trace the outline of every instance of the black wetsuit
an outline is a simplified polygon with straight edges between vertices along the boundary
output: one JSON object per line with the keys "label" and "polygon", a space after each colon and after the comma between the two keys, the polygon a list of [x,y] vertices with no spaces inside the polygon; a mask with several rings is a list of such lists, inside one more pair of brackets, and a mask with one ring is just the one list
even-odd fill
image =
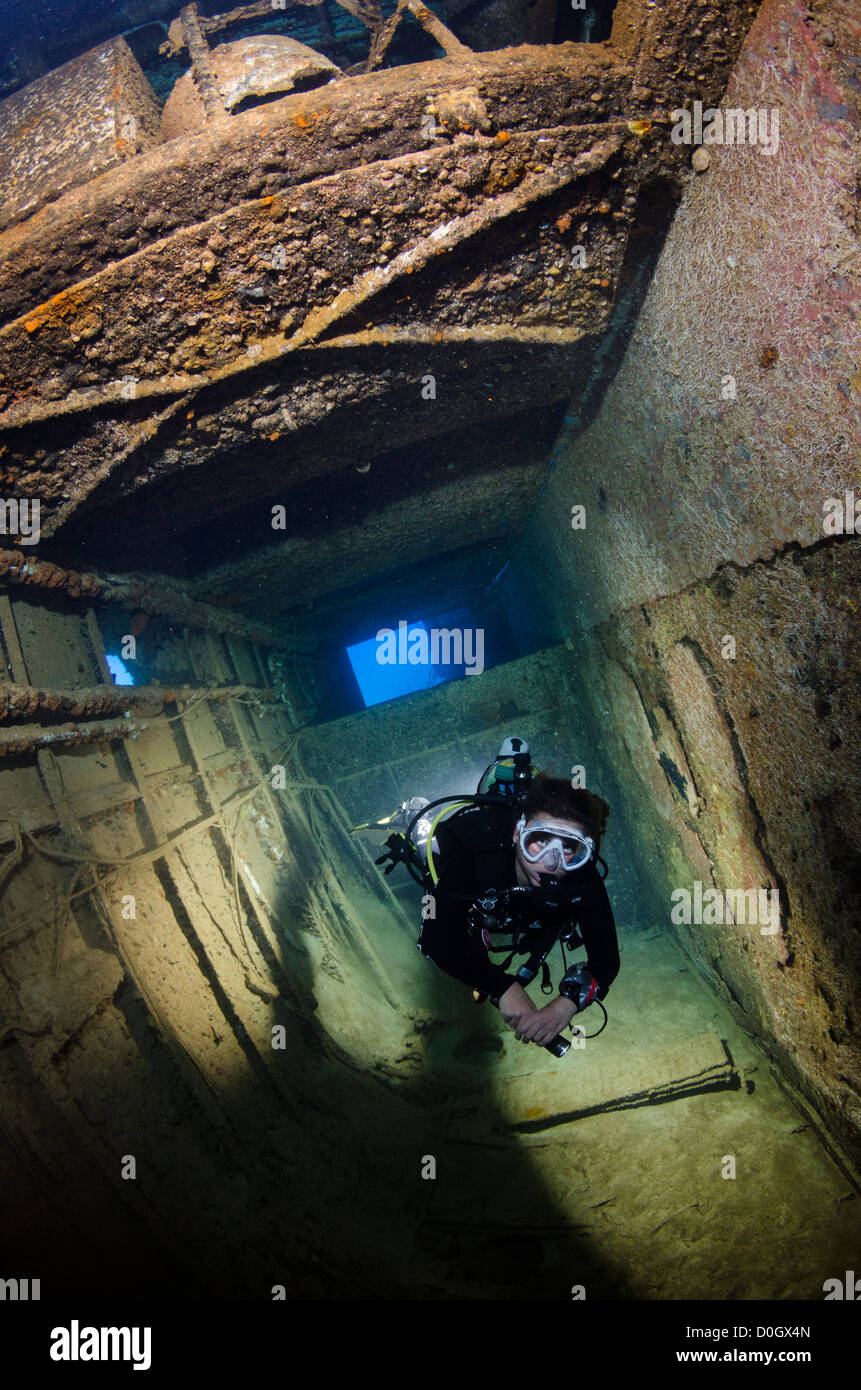
{"label": "black wetsuit", "polygon": [[[509,807],[474,807],[438,827],[441,869],[436,887],[431,893],[433,915],[427,914],[422,924],[418,948],[445,972],[497,1000],[514,982],[524,983],[524,975],[508,974],[501,964],[493,963],[479,930],[469,934],[470,902],[488,890],[518,887],[515,869],[515,848],[510,839],[518,815]],[[541,929],[533,927],[521,932],[520,943],[526,965],[547,954],[559,937],[566,937],[574,924],[587,954],[587,964],[598,985],[598,996],[603,998],[618,973],[620,964],[614,918],[604,883],[592,861],[588,865],[565,876],[573,891],[569,909],[558,911],[534,906],[529,894],[513,895],[513,901],[522,900],[521,922],[541,922]]]}

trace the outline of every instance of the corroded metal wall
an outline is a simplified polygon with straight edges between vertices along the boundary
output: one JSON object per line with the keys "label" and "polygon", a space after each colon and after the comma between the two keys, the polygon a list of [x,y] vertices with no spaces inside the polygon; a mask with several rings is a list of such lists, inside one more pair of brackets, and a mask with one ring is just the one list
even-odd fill
{"label": "corroded metal wall", "polygon": [[[642,877],[669,929],[680,937],[704,974],[846,1144],[858,1143],[857,980],[857,847],[861,825],[858,746],[858,452],[861,447],[856,309],[861,291],[855,160],[861,117],[854,73],[861,47],[857,8],[837,0],[808,11],[791,0],[767,0],[751,32],[722,106],[779,112],[779,147],[770,155],[755,146],[711,145],[706,172],[692,175],[626,357],[595,424],[580,440],[560,439],[558,467],[514,572],[511,596],[524,624],[537,607],[556,636],[581,633],[587,686],[606,745],[596,764],[631,813]],[[780,930],[775,935],[738,921],[672,923],[670,892],[696,883],[721,892],[765,888],[780,895]],[[585,527],[572,529],[572,505],[585,507]]]}
{"label": "corroded metal wall", "polygon": [[[118,1249],[133,1244],[138,1257],[121,1284],[132,1291],[138,1279],[178,1293],[191,1265],[202,1282],[247,1289],[262,1277],[254,1244],[282,1224],[282,1248],[317,1241],[295,1202],[278,1212],[261,1212],[259,1194],[270,1185],[265,1147],[251,1138],[259,1132],[294,1155],[294,1172],[320,1162],[314,1141],[299,1147],[297,1126],[309,1109],[318,1116],[322,1144],[338,1086],[325,1102],[316,1097],[315,1069],[328,1057],[364,1060],[375,1015],[373,1062],[381,1071],[397,1054],[405,1025],[379,939],[402,936],[401,918],[385,886],[353,839],[335,793],[297,773],[290,753],[297,734],[271,687],[265,649],[235,633],[225,636],[188,628],[183,635],[197,686],[179,691],[153,686],[133,691],[134,707],[116,720],[124,736],[68,746],[52,742],[8,753],[0,762],[0,1150],[8,1199],[30,1205],[29,1252],[37,1251],[56,1292],[70,1276],[59,1251],[76,1244],[79,1270],[90,1286],[109,1292]],[[0,736],[37,718],[49,735],[59,727],[88,730],[100,687],[108,704],[120,697],[106,666],[97,605],[89,599],[19,590],[0,594],[0,629],[10,697],[0,714]],[[209,1200],[224,1181],[225,1166],[244,1173],[227,1204]],[[136,1160],[138,1181],[123,1171],[129,1155]],[[49,692],[82,691],[77,703]],[[50,695],[33,705],[21,691]]]}

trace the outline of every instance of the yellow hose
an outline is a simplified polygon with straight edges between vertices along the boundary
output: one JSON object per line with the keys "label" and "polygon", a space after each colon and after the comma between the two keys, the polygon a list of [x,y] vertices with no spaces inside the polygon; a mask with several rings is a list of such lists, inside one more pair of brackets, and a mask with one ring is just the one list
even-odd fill
{"label": "yellow hose", "polygon": [[438,881],[438,876],[433,859],[432,844],[437,825],[442,818],[461,807],[473,804],[471,799],[457,802],[443,807],[433,821],[426,842],[426,858],[430,875],[434,886]]}

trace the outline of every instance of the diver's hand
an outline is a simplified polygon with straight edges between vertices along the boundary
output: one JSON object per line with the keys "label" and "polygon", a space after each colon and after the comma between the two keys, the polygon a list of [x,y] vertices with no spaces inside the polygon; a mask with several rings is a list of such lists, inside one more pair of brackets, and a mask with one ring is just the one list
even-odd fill
{"label": "diver's hand", "polygon": [[503,1019],[508,1026],[517,1029],[517,1037],[520,1037],[520,1026],[525,1023],[528,1018],[538,1012],[537,1008],[524,989],[519,983],[515,982],[500,997],[498,1006]]}
{"label": "diver's hand", "polygon": [[[499,998],[499,1011],[510,1029],[520,1029],[520,1024],[525,1023],[528,1018],[538,1011],[523,986],[514,982]],[[517,1037],[520,1037],[520,1031],[517,1031]]]}
{"label": "diver's hand", "polygon": [[516,1035],[524,1041],[530,1041],[542,1046],[552,1041],[561,1030],[566,1026],[577,1011],[574,1003],[560,996],[542,1008],[538,1009],[526,1019],[522,1019]]}
{"label": "diver's hand", "polygon": [[387,875],[391,873],[398,863],[407,861],[408,856],[407,843],[404,836],[396,833],[388,837],[385,843],[385,852],[379,857],[374,860],[376,865],[386,865],[383,872]]}

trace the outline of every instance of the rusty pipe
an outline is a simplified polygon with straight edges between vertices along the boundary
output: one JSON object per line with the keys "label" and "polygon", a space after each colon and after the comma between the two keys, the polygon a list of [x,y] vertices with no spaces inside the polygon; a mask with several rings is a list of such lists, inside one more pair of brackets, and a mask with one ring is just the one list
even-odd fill
{"label": "rusty pipe", "polygon": [[213,124],[229,119],[212,68],[210,49],[200,24],[196,3],[191,3],[182,8],[179,16],[186,45],[191,59],[192,75],[204,108],[205,124]]}
{"label": "rusty pipe", "polygon": [[50,562],[26,555],[20,550],[0,550],[0,582],[29,585],[41,588],[65,590],[72,598],[93,598],[163,617],[194,629],[210,631],[218,635],[234,635],[279,650],[313,650],[313,643],[258,623],[249,623],[241,615],[194,600],[164,584],[109,575],[105,576],[68,570]]}
{"label": "rusty pipe", "polygon": [[115,720],[92,724],[69,724],[48,728],[37,726],[17,727],[0,731],[0,758],[23,754],[42,747],[74,746],[86,743],[117,739],[135,736],[149,726],[145,723],[133,722],[126,717]]}
{"label": "rusty pipe", "polygon": [[1,683],[0,688],[0,718],[28,718],[38,713],[46,712],[67,714],[75,718],[89,718],[121,713],[136,707],[206,699],[220,700],[235,698],[271,703],[280,698],[276,689],[241,685],[202,687],[174,686],[94,687],[77,690],[50,690],[21,684]]}

